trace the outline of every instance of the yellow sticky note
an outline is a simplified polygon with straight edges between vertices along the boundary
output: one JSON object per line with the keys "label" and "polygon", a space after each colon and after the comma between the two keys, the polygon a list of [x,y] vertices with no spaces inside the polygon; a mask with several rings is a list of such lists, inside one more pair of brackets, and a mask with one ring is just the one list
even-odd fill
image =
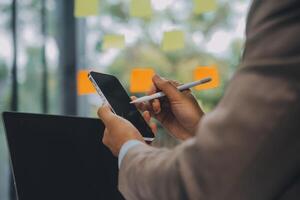
{"label": "yellow sticky note", "polygon": [[130,84],[130,92],[133,93],[139,93],[148,92],[151,88],[153,84],[152,81],[152,77],[154,76],[155,72],[153,69],[149,68],[136,68],[131,71]]}
{"label": "yellow sticky note", "polygon": [[194,14],[201,14],[207,12],[213,11],[216,10],[217,6],[217,4],[216,0],[194,0]]}
{"label": "yellow sticky note", "polygon": [[99,0],[75,0],[75,16],[78,17],[82,17],[98,15],[99,11]]}
{"label": "yellow sticky note", "polygon": [[181,31],[171,31],[169,32],[165,32],[163,37],[162,48],[165,51],[175,51],[181,49],[183,49],[185,45],[184,33]]}
{"label": "yellow sticky note", "polygon": [[212,80],[211,82],[201,85],[197,86],[196,89],[197,90],[204,90],[211,89],[219,87],[220,83],[220,79],[218,70],[216,66],[203,66],[201,67],[197,67],[194,71],[194,79],[195,81],[210,77]]}
{"label": "yellow sticky note", "polygon": [[152,9],[151,0],[131,0],[130,9],[130,14],[133,18],[134,17],[148,18],[152,16]]}
{"label": "yellow sticky note", "polygon": [[105,35],[103,39],[103,49],[117,48],[122,49],[120,48],[124,48],[125,44],[125,39],[124,35]]}
{"label": "yellow sticky note", "polygon": [[89,79],[88,76],[89,71],[87,70],[79,70],[77,74],[77,94],[79,95],[83,95],[92,94],[96,92],[96,91]]}

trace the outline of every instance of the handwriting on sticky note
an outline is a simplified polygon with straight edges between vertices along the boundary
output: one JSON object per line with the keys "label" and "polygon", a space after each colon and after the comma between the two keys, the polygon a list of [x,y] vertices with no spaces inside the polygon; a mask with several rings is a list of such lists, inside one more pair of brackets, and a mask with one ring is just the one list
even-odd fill
{"label": "handwriting on sticky note", "polygon": [[97,16],[99,12],[99,0],[75,0],[75,13],[74,13],[76,17]]}
{"label": "handwriting on sticky note", "polygon": [[141,93],[148,92],[151,88],[153,83],[152,82],[152,77],[154,76],[155,72],[153,69],[149,68],[136,68],[131,71],[130,84],[130,92],[133,93]]}
{"label": "handwriting on sticky note", "polygon": [[149,18],[152,16],[152,12],[151,0],[131,0],[130,7],[130,14],[132,17]]}
{"label": "handwriting on sticky note", "polygon": [[117,49],[121,49],[125,47],[125,36],[123,35],[105,35],[103,38],[103,49],[110,49],[112,48]]}
{"label": "handwriting on sticky note", "polygon": [[165,51],[174,51],[179,50],[184,48],[185,44],[184,33],[181,31],[176,31],[178,30],[174,31],[165,32],[163,37],[162,48]]}
{"label": "handwriting on sticky note", "polygon": [[95,93],[96,91],[89,79],[88,76],[89,71],[87,70],[79,70],[77,74],[77,94],[80,95],[86,95]]}
{"label": "handwriting on sticky note", "polygon": [[213,11],[216,10],[217,6],[217,4],[216,0],[194,0],[194,4],[193,8],[194,14],[200,14]]}
{"label": "handwriting on sticky note", "polygon": [[194,71],[194,80],[199,80],[210,77],[212,80],[211,82],[201,85],[197,86],[196,89],[197,90],[204,90],[211,89],[219,87],[220,83],[220,79],[218,70],[216,66],[204,66],[202,67],[197,67]]}

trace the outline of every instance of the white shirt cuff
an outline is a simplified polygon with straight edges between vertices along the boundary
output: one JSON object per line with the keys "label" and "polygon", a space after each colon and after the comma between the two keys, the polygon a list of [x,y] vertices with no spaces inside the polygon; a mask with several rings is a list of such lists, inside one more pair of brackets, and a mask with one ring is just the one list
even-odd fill
{"label": "white shirt cuff", "polygon": [[128,141],[122,145],[122,146],[119,153],[118,160],[118,164],[120,170],[121,163],[123,159],[127,153],[130,149],[137,145],[144,144],[144,143],[138,140],[130,140]]}

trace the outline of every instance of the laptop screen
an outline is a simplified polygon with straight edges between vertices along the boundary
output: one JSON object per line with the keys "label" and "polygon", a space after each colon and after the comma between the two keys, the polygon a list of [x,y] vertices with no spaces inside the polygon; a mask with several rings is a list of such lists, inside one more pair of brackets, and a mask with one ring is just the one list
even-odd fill
{"label": "laptop screen", "polygon": [[118,171],[117,160],[111,153],[102,143],[102,135],[104,131],[104,125],[97,119],[43,115],[33,114],[11,113],[4,113],[4,118],[8,143],[10,151],[19,200],[68,200],[66,199],[79,200],[87,199],[91,200],[112,199],[123,199],[117,188],[117,181]]}

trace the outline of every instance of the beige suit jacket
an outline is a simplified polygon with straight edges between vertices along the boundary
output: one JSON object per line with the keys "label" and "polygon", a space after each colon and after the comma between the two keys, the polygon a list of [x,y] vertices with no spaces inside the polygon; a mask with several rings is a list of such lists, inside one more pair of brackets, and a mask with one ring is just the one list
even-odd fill
{"label": "beige suit jacket", "polygon": [[246,33],[247,39],[241,69],[236,74],[229,85],[223,98],[214,111],[206,115],[200,122],[196,137],[183,143],[172,150],[155,148],[144,145],[137,146],[129,150],[122,163],[119,175],[119,189],[126,199],[133,200],[137,199],[170,200],[188,199],[207,200],[265,200],[278,199],[283,200],[300,199],[300,0],[255,0],[249,14]]}

